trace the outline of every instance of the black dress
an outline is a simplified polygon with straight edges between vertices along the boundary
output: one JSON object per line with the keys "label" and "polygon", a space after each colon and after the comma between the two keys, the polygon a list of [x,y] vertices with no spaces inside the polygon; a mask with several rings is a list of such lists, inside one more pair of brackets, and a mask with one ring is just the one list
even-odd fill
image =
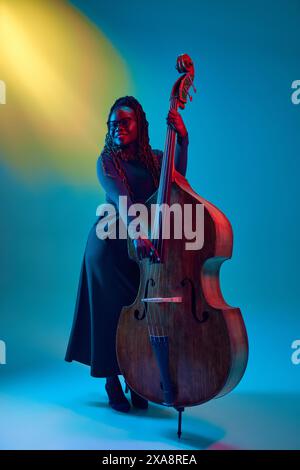
{"label": "black dress", "polygon": [[[65,360],[69,362],[74,360],[91,366],[91,375],[95,377],[106,377],[120,373],[116,355],[116,331],[119,317],[122,307],[130,304],[135,300],[139,284],[139,266],[128,257],[127,244],[127,239],[99,239],[96,234],[96,228],[99,218],[93,224],[88,237],[81,268],[74,318]],[[134,195],[134,202],[145,202],[156,190],[151,174],[141,163],[135,160],[124,161],[120,160],[121,164],[126,173],[130,187]],[[111,158],[99,156],[97,163],[97,172],[100,183],[106,192],[106,201],[113,203],[117,209],[119,195],[125,195],[130,199],[127,189],[117,172]],[[175,158],[175,166],[178,171],[185,176],[187,163],[188,136],[182,138],[178,137]],[[157,157],[161,160],[163,152],[157,150],[153,150]]]}

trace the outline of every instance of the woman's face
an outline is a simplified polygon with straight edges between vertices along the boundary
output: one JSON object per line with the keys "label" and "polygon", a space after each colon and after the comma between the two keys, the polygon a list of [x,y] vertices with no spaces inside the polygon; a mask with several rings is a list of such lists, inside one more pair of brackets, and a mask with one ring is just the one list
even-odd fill
{"label": "woman's face", "polygon": [[115,145],[122,147],[127,146],[137,140],[138,131],[136,118],[134,110],[126,106],[122,106],[113,110],[109,120],[108,125],[109,133],[113,139]]}

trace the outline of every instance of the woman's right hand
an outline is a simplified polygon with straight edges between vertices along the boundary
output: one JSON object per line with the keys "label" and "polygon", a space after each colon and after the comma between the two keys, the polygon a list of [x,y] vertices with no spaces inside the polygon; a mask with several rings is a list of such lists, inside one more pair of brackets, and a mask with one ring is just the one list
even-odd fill
{"label": "woman's right hand", "polygon": [[148,238],[137,238],[139,239],[134,239],[134,246],[139,260],[141,260],[146,257],[149,257],[151,260],[156,261],[160,261],[158,252],[152,243]]}

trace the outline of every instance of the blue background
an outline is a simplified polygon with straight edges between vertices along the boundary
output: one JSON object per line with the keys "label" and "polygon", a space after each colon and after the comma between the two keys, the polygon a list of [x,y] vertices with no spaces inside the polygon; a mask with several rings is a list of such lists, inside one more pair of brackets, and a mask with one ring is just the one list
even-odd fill
{"label": "blue background", "polygon": [[[194,60],[196,94],[183,112],[190,139],[187,178],[194,190],[216,205],[229,217],[234,231],[234,256],[222,266],[221,285],[227,303],[241,308],[249,337],[250,352],[248,368],[236,391],[243,393],[300,393],[300,367],[291,363],[291,341],[300,338],[299,303],[299,204],[300,107],[291,103],[291,83],[300,77],[299,47],[300,43],[300,1],[197,1],[185,2],[163,0],[145,3],[134,0],[109,2],[75,0],[69,3],[102,31],[122,56],[133,78],[135,95],[145,109],[150,126],[150,137],[153,148],[164,148],[165,123],[171,86],[177,77],[174,67],[178,53],[187,52]],[[81,261],[88,232],[94,220],[97,205],[105,199],[97,181],[94,166],[90,169],[92,176],[89,182],[73,183],[53,171],[38,174],[35,184],[29,184],[3,157],[0,169],[1,217],[0,247],[1,269],[0,277],[1,299],[0,338],[7,344],[7,365],[0,367],[0,378],[18,377],[28,370],[38,371],[58,367],[63,359],[71,325]],[[0,156],[5,155],[0,142]],[[1,119],[5,116],[2,106]]]}

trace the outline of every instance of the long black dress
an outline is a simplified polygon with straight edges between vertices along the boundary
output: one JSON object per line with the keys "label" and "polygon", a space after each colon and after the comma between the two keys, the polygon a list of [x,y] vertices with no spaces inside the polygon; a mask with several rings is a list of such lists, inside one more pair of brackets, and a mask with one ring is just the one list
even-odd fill
{"label": "long black dress", "polygon": [[[99,217],[92,227],[89,233],[81,268],[74,318],[65,360],[69,362],[74,360],[91,366],[91,375],[95,377],[106,377],[120,373],[116,355],[116,331],[119,317],[122,307],[131,304],[135,299],[139,284],[139,266],[128,257],[127,244],[127,239],[99,239],[96,234],[96,228]],[[125,161],[119,160],[125,171],[134,196],[133,202],[145,202],[156,190],[150,173],[139,161],[133,160]],[[106,192],[106,201],[113,203],[117,209],[119,195],[125,195],[130,199],[127,189],[117,172],[111,158],[106,156],[104,161],[101,155],[97,162],[97,172],[100,183]],[[175,166],[178,171],[185,176],[187,163],[188,136],[183,138],[177,137],[175,160]],[[161,160],[163,152],[154,149],[155,154]]]}

